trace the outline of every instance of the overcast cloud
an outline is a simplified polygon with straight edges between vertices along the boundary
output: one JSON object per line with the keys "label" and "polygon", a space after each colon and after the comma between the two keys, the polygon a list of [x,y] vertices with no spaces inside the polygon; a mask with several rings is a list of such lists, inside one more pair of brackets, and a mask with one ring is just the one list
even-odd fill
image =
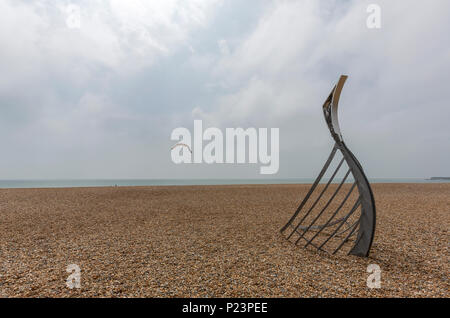
{"label": "overcast cloud", "polygon": [[[448,101],[450,77],[450,2],[446,0],[348,1],[317,0],[303,1],[215,1],[211,0],[111,1],[96,0],[74,1],[34,1],[0,0],[0,142],[2,149],[0,160],[0,179],[113,178],[259,178],[259,165],[174,165],[170,155],[170,134],[175,127],[193,128],[193,119],[204,119],[203,127],[280,127],[280,169],[275,178],[316,176],[333,144],[323,118],[321,106],[341,74],[349,75],[340,103],[340,120],[344,138],[371,177],[415,177],[450,176],[450,106]],[[366,28],[367,6],[373,2],[381,6],[381,29]],[[80,28],[69,28],[67,21],[71,4],[78,5],[81,13]]]}

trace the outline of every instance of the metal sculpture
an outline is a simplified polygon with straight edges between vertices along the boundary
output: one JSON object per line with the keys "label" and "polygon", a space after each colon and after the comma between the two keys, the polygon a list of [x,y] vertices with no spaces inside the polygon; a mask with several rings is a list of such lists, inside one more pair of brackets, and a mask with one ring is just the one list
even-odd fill
{"label": "metal sculpture", "polygon": [[[335,254],[345,246],[348,246],[348,254],[364,257],[368,256],[373,239],[375,230],[376,212],[373,194],[369,183],[359,162],[345,144],[342,137],[338,121],[338,104],[341,92],[347,76],[342,75],[323,105],[323,111],[325,119],[335,144],[325,164],[307,194],[285,226],[279,231],[283,233],[288,232],[287,239],[294,240],[296,245],[301,241],[305,242],[305,247],[312,246],[319,250],[323,250]],[[323,188],[314,200],[313,193],[318,186],[334,159],[339,151],[342,157],[333,173],[325,185],[319,185]],[[339,184],[330,186],[341,168],[344,164],[349,168]],[[329,199],[324,201],[326,190],[336,186]],[[342,189],[346,189],[345,195],[338,192]],[[348,182],[353,177],[353,184]]]}

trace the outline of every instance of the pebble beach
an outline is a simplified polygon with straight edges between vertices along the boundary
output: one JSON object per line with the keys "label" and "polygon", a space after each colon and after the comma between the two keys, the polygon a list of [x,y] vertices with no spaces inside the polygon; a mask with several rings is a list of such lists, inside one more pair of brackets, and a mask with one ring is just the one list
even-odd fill
{"label": "pebble beach", "polygon": [[[372,184],[376,202],[377,212],[376,232],[370,256],[365,258],[340,254],[334,255],[295,245],[287,240],[278,230],[285,224],[309,189],[309,185],[246,185],[59,188],[25,189],[0,189],[0,297],[450,297],[449,273],[450,183],[396,184]],[[368,264],[377,264],[381,270],[381,288],[367,288]],[[66,270],[69,264],[76,264],[81,270],[79,288],[68,289],[66,281],[70,274]]]}

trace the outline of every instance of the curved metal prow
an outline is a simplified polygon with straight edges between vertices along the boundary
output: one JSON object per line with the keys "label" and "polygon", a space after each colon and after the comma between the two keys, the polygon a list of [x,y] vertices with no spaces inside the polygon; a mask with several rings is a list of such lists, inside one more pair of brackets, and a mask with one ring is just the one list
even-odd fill
{"label": "curved metal prow", "polygon": [[[344,143],[338,121],[338,105],[342,89],[348,76],[342,75],[323,105],[323,111],[325,119],[335,144],[324,166],[302,202],[281,231],[283,234],[289,227],[291,230],[286,239],[294,238],[297,245],[301,240],[306,241],[305,247],[312,246],[320,250],[324,250],[326,244],[330,245],[329,241],[334,241],[335,247],[332,252],[333,254],[337,252],[356,235],[353,241],[353,246],[349,249],[348,254],[360,256],[368,256],[372,243],[375,231],[376,213],[374,197],[369,183],[359,162]],[[321,180],[330,166],[337,153],[342,153],[342,158],[337,167],[315,200],[311,203],[310,207],[306,208],[308,203]],[[349,167],[346,174],[324,206],[320,207],[320,202],[344,162]],[[342,199],[338,194],[351,175],[355,181]],[[342,213],[343,208],[350,203],[348,199],[351,197],[356,187],[358,193],[349,211]],[[330,208],[335,200],[339,202],[336,209]],[[319,236],[325,237],[320,245],[316,242]],[[347,235],[342,239],[343,232]],[[323,223],[318,225],[315,223]]]}

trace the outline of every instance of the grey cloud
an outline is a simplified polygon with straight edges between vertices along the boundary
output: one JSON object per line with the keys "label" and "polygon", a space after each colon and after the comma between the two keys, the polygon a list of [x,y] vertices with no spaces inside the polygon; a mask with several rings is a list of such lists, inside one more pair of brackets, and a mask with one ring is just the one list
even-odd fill
{"label": "grey cloud", "polygon": [[261,1],[256,5],[241,1],[153,2],[138,1],[139,6],[133,7],[122,1],[78,1],[82,14],[81,29],[69,29],[65,24],[64,6],[51,1],[29,2],[4,1],[0,3],[1,76],[0,81],[0,141],[5,151],[0,160],[0,175],[4,178],[215,178],[257,178],[259,169],[252,165],[174,165],[170,159],[170,133],[175,127],[183,126],[192,129],[193,119],[204,119],[204,126],[229,127],[280,127],[280,173],[274,177],[312,177],[320,167],[332,143],[322,117],[321,105],[340,74],[350,75],[341,99],[340,119],[344,136],[365,167],[370,177],[427,177],[433,175],[450,175],[450,134],[447,86],[450,81],[450,47],[445,30],[450,29],[448,15],[450,4],[446,1],[380,1],[382,12],[382,29],[369,31],[365,26],[368,1]]}

